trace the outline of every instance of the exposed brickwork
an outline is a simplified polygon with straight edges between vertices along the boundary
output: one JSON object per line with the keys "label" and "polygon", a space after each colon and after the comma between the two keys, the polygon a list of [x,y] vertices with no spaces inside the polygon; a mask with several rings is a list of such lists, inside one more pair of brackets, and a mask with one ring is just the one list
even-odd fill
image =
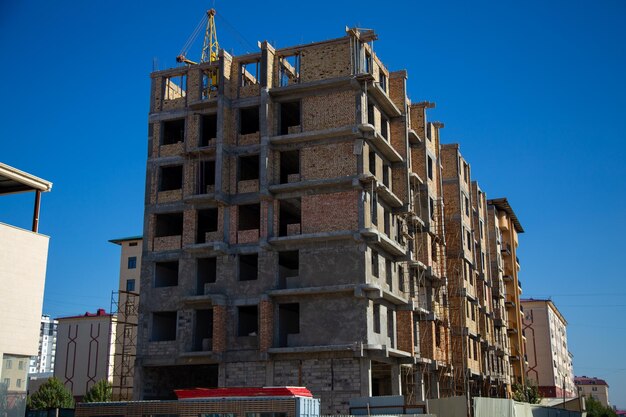
{"label": "exposed brickwork", "polygon": [[328,232],[350,230],[354,230],[358,228],[358,211],[357,206],[359,194],[356,190],[329,194],[321,194],[302,197],[302,233]]}
{"label": "exposed brickwork", "polygon": [[308,131],[341,127],[345,126],[354,125],[356,121],[355,94],[352,90],[347,90],[341,92],[331,93],[323,95],[311,97],[303,101],[302,108],[302,123],[303,131]]}
{"label": "exposed brickwork", "polygon": [[273,342],[274,328],[273,303],[269,300],[262,300],[259,304],[259,323],[260,327],[259,332],[259,349],[261,352],[265,352],[272,346]]}

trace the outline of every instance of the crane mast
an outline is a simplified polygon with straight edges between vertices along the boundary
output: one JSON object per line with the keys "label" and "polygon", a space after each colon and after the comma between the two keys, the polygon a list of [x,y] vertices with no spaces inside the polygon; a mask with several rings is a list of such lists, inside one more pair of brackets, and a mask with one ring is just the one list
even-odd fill
{"label": "crane mast", "polygon": [[[200,63],[209,62],[216,62],[218,59],[219,46],[217,36],[215,21],[215,16],[216,12],[214,8],[206,11],[205,17],[207,21],[205,31],[205,33]],[[197,36],[198,27],[194,32],[179,55],[176,57],[176,61],[190,65],[196,65],[198,63],[187,58],[186,55],[187,51]],[[202,23],[201,20],[199,27]]]}

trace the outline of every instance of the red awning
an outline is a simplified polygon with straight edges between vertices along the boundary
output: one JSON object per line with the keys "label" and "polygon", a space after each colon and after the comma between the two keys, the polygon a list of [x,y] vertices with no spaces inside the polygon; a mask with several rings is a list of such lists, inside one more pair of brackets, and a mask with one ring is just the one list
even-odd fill
{"label": "red awning", "polygon": [[292,397],[296,396],[301,397],[312,397],[311,391],[304,387],[265,387],[257,388],[242,387],[240,388],[235,387],[231,388],[219,388],[209,389],[205,388],[183,389],[174,390],[179,400],[184,399],[210,398],[231,397]]}

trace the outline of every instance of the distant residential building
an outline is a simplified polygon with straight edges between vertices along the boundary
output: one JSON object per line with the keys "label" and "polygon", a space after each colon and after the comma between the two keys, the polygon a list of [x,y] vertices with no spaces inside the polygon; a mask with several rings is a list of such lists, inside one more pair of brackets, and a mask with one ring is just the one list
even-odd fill
{"label": "distant residential building", "polygon": [[549,398],[576,397],[576,390],[573,373],[572,356],[568,349],[566,328],[567,322],[551,300],[522,299],[521,303],[524,313],[524,334],[526,338],[526,349],[528,361],[527,377],[538,385],[541,396]]}
{"label": "distant residential building", "polygon": [[578,390],[578,395],[581,396],[591,397],[599,401],[603,406],[610,406],[609,397],[609,386],[605,380],[594,377],[581,376],[583,377],[575,377],[575,384]]}
{"label": "distant residential building", "polygon": [[119,245],[121,249],[119,285],[116,301],[114,294],[115,311],[117,318],[116,330],[115,351],[110,360],[113,365],[113,400],[132,400],[134,381],[134,370],[136,351],[138,307],[139,301],[141,265],[143,242],[143,236],[130,237],[110,240],[110,242]]}
{"label": "distant residential building", "polygon": [[22,415],[24,406],[22,399],[26,396],[27,376],[31,357],[38,354],[38,342],[48,251],[49,237],[38,233],[41,193],[51,191],[52,183],[4,164],[0,163],[0,196],[18,193],[31,192],[35,193],[32,227],[28,230],[0,222],[0,358],[2,362],[0,368],[0,382],[7,390],[7,398],[0,398],[0,403],[6,404],[8,409]]}
{"label": "distant residential building", "polygon": [[77,316],[58,318],[58,329],[54,376],[62,382],[72,393],[75,398],[80,400],[93,385],[104,378],[112,383],[112,367],[109,363],[109,358],[113,353],[116,327],[115,316],[108,313],[103,309],[98,309],[96,313],[87,313]]}
{"label": "distant residential building", "polygon": [[54,371],[54,364],[57,336],[57,331],[58,321],[51,318],[47,315],[42,315],[41,318],[38,355],[31,358],[29,369],[30,374],[50,373]]}

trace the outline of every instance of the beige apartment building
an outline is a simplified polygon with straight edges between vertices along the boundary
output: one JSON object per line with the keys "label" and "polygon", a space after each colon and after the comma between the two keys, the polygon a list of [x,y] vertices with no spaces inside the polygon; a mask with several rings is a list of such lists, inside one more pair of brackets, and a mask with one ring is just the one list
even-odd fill
{"label": "beige apartment building", "polygon": [[578,396],[582,396],[594,398],[596,400],[606,407],[610,407],[609,396],[609,386],[605,380],[595,377],[580,376],[582,377],[574,377],[575,384],[578,392]]}
{"label": "beige apartment building", "polygon": [[530,382],[538,386],[541,396],[545,398],[553,398],[576,397],[577,392],[574,380],[572,361],[572,356],[568,349],[566,328],[567,322],[551,300],[521,299],[521,304],[524,313],[523,320],[524,325],[523,329],[526,340],[526,352],[528,360],[527,375]]}
{"label": "beige apartment building", "polygon": [[139,296],[140,292],[141,260],[143,245],[142,235],[123,238],[110,240],[110,242],[120,246],[121,250],[120,259],[119,290],[113,294],[112,305],[112,313],[116,315],[115,347],[112,351],[108,362],[113,365],[112,372],[112,395],[114,400],[131,400],[133,396],[134,374],[136,351]]}
{"label": "beige apartment building", "polygon": [[81,315],[57,318],[58,322],[57,345],[55,361],[54,377],[60,380],[70,391],[76,400],[80,400],[94,384],[102,380],[112,381],[112,365],[109,360],[114,348],[116,326],[114,316],[103,309],[99,309],[94,313],[87,312]]}
{"label": "beige apartment building", "polygon": [[496,310],[504,305],[492,289],[492,228],[500,235],[500,224],[487,226],[493,212],[480,187],[469,178],[469,166],[458,152],[458,145],[440,145],[441,123],[426,120],[430,102],[411,103],[406,90],[407,71],[389,71],[372,48],[377,35],[371,30],[347,29],[345,37],[278,49],[263,41],[258,52],[234,57],[220,49],[217,60],[153,72],[148,133],[147,185],[134,389],[134,399],[168,399],[181,386],[219,387],[240,386],[305,386],[321,399],[322,413],[347,412],[351,397],[405,395],[409,404],[452,395],[510,394],[510,343],[496,323]]}
{"label": "beige apartment building", "polygon": [[[16,193],[35,192],[35,200],[32,221],[32,228],[28,230],[0,222],[0,284],[2,299],[0,306],[0,357],[2,361],[0,369],[0,381],[7,389],[6,405],[10,409],[16,407],[23,413],[30,357],[38,355],[39,334],[48,251],[49,237],[38,233],[41,193],[51,191],[52,183],[7,165],[0,163],[0,197]],[[4,404],[5,399],[0,397],[0,401]]]}

